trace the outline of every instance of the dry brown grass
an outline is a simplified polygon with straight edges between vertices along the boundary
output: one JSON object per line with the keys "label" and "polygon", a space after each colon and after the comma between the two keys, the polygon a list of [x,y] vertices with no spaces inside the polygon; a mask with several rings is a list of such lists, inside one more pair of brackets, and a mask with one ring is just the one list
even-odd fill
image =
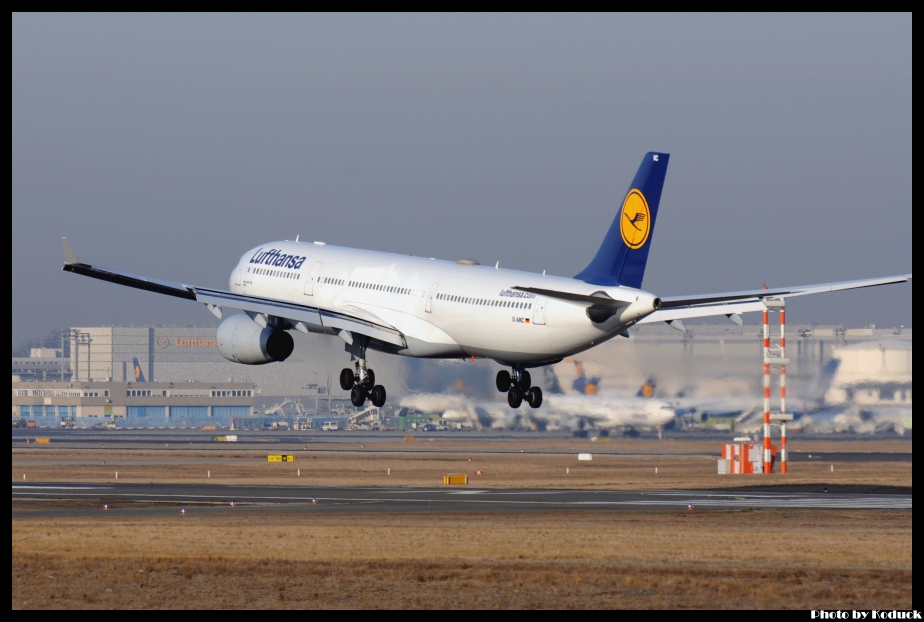
{"label": "dry brown grass", "polygon": [[400,607],[431,608],[616,608],[629,607],[832,608],[911,608],[911,512],[769,510],[745,512],[575,512],[514,514],[388,515],[222,515],[123,519],[103,512],[87,518],[12,520],[12,608],[206,608],[377,608]]}
{"label": "dry brown grass", "polygon": [[[898,511],[656,511],[409,514],[239,513],[227,507],[187,515],[134,517],[99,510],[95,501],[62,502],[74,518],[12,519],[12,608],[871,608],[911,608],[913,513]],[[693,488],[788,483],[912,486],[911,463],[833,462],[824,459],[825,452],[911,452],[911,440],[811,442],[792,444],[816,459],[791,464],[788,476],[718,476],[714,459],[720,441],[663,441],[615,440],[604,443],[537,438],[514,441],[458,440],[348,444],[201,446],[91,448],[86,445],[13,446],[12,482],[37,481],[113,482],[116,469],[120,482],[435,486],[446,473],[486,472],[470,479],[473,486],[630,489]],[[266,453],[295,453],[294,464],[268,464]],[[49,508],[50,501],[14,501],[12,509]],[[593,462],[577,462],[578,450],[594,453]],[[605,456],[601,450],[633,453]]]}
{"label": "dry brown grass", "polygon": [[[152,449],[96,448],[31,445],[13,447],[11,481],[31,481],[114,482],[116,470],[122,482],[204,483],[210,471],[212,483],[329,485],[428,486],[440,484],[444,473],[469,473],[471,485],[490,487],[651,489],[660,488],[687,489],[782,483],[781,477],[723,476],[716,475],[719,441],[684,441],[616,440],[605,442],[538,438],[519,441],[492,441],[486,439],[367,443],[365,449],[349,443],[278,446],[255,448],[221,446],[183,445]],[[912,486],[912,462],[845,462],[824,460],[826,452],[911,452],[911,440],[876,441],[810,441],[797,444],[794,450],[813,455],[813,461],[791,462],[785,484],[847,484]],[[294,453],[296,462],[267,464],[266,453]],[[667,451],[665,455],[638,454],[603,454],[604,451],[644,452]],[[577,451],[593,452],[593,462],[577,462]],[[485,475],[472,475],[478,469]]]}

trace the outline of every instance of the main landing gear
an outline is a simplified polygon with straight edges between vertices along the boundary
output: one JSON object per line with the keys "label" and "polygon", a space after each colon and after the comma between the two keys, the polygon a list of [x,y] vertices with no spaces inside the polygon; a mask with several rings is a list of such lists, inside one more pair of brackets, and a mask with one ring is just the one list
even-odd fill
{"label": "main landing gear", "polygon": [[496,377],[496,387],[501,392],[506,392],[509,406],[513,408],[519,408],[524,400],[533,408],[538,408],[542,402],[542,390],[538,387],[530,387],[531,379],[529,372],[524,369],[514,367],[512,373],[505,370],[499,371]]}
{"label": "main landing gear", "polygon": [[367,368],[365,359],[359,359],[355,364],[356,372],[348,368],[342,370],[340,376],[340,385],[342,389],[350,391],[351,403],[357,407],[362,407],[368,397],[375,407],[382,407],[386,400],[386,389],[381,385],[375,385],[375,375],[372,369]]}

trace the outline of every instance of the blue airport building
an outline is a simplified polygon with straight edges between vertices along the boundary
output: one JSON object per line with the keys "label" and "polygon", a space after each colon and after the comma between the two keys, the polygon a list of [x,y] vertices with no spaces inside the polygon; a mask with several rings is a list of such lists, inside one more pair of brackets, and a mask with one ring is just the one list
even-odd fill
{"label": "blue airport building", "polygon": [[38,427],[115,428],[229,428],[234,418],[247,418],[253,414],[254,387],[251,383],[93,382],[14,382],[12,384],[12,419],[15,424]]}

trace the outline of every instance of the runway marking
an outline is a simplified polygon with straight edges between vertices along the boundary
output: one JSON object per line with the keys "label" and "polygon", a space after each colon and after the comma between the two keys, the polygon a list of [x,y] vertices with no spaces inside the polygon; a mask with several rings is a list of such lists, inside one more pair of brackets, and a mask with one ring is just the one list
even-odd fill
{"label": "runway marking", "polygon": [[[566,501],[525,500],[504,498],[508,493],[485,491],[443,491],[445,496],[424,498],[356,497],[237,495],[237,503],[256,503],[309,504],[316,499],[321,502],[337,504],[363,503],[464,504],[554,507],[683,507],[692,504],[696,507],[719,508],[744,507],[772,508],[863,509],[912,509],[912,499],[908,497],[884,496],[851,498],[839,496],[818,498],[789,496],[738,497],[734,496],[704,497],[695,493],[683,495],[674,493],[669,496],[679,497],[675,499],[656,499],[657,494],[647,493],[648,499],[613,500],[601,499]],[[228,495],[135,493],[116,493],[109,493],[112,497],[143,502],[152,499],[185,502],[200,500],[210,502],[227,501]],[[36,488],[71,490],[92,490],[92,487],[33,487],[29,490],[19,489],[17,496],[49,496]],[[454,499],[448,495],[477,494],[480,498]],[[99,494],[76,492],[72,496],[83,497],[95,497]]]}

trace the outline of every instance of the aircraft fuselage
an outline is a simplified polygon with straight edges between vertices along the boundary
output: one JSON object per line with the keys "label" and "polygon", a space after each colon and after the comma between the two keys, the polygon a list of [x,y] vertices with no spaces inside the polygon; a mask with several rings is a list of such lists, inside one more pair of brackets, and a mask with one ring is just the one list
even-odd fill
{"label": "aircraft fuselage", "polygon": [[[573,279],[449,261],[302,242],[284,241],[263,245],[244,253],[229,279],[230,291],[325,309],[357,308],[398,329],[405,337],[406,347],[371,340],[368,347],[401,355],[434,358],[486,357],[505,364],[541,365],[587,349],[612,338],[655,310],[655,295],[625,286],[604,287]],[[603,294],[627,304],[603,322],[595,322],[587,315],[589,304],[558,299],[522,291],[514,287],[555,290],[583,295]],[[307,327],[312,332],[339,334],[339,329],[315,325]]]}

